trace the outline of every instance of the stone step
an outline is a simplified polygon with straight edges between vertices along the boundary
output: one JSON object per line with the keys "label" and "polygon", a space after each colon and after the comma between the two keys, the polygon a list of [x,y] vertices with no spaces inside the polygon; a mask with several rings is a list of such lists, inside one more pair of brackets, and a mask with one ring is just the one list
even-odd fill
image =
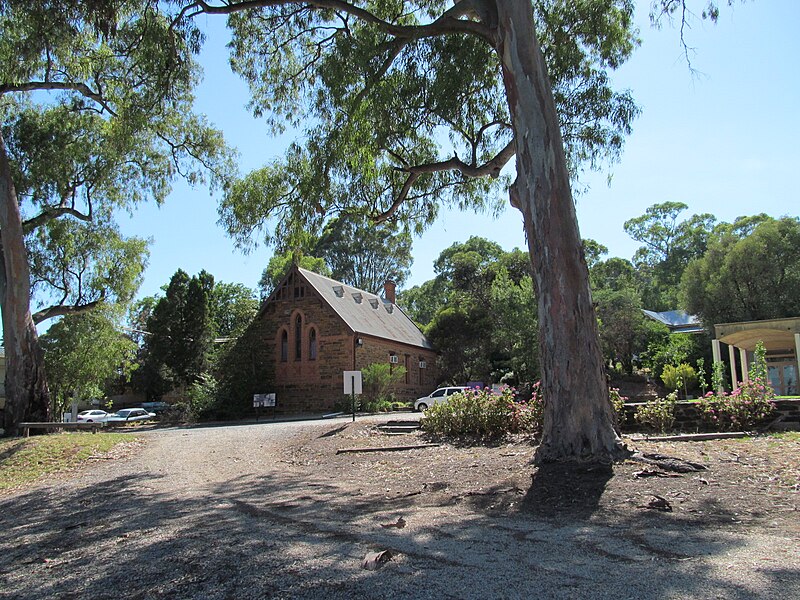
{"label": "stone step", "polygon": [[420,429],[419,423],[415,421],[390,421],[390,422],[377,426],[377,429],[386,434],[404,434],[411,433]]}

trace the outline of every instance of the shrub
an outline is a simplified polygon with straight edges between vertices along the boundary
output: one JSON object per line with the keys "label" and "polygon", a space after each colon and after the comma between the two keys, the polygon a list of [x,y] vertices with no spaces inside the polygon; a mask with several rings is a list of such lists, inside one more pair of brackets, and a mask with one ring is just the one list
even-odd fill
{"label": "shrub", "polygon": [[470,390],[450,396],[448,402],[435,404],[428,409],[422,422],[422,428],[426,431],[451,436],[466,436],[483,439],[497,439],[509,434],[520,433],[532,433],[541,429],[542,404],[540,395],[535,392],[529,402],[515,402],[513,388],[504,388],[499,395],[487,389],[481,390]]}
{"label": "shrub", "polygon": [[393,398],[390,392],[391,387],[404,379],[406,371],[404,366],[394,366],[389,363],[378,363],[369,364],[362,369],[364,392],[361,402],[362,409],[368,412],[374,412],[391,410],[390,405]]}
{"label": "shrub", "polygon": [[649,427],[660,432],[665,432],[671,429],[674,423],[675,417],[675,408],[677,401],[677,392],[673,391],[664,398],[660,398],[646,403],[637,407],[634,416],[636,422]]}
{"label": "shrub", "polygon": [[375,399],[371,398],[362,398],[360,404],[361,410],[365,412],[389,412],[393,410],[393,402],[388,398],[379,398]]}
{"label": "shrub", "polygon": [[627,397],[621,395],[618,388],[609,388],[609,397],[619,425],[620,427],[626,420],[626,414],[624,408],[625,403],[629,400]]}
{"label": "shrub", "polygon": [[197,381],[193,383],[187,388],[186,393],[188,400],[188,405],[184,406],[185,416],[190,420],[200,420],[211,417],[218,403],[219,392],[218,387],[218,382],[212,375],[204,373],[200,375]]}
{"label": "shrub", "polygon": [[689,389],[694,389],[697,384],[697,374],[694,368],[690,365],[686,363],[682,363],[677,366],[671,365],[665,365],[661,375],[661,378],[668,390],[676,390],[683,389],[685,396]]}

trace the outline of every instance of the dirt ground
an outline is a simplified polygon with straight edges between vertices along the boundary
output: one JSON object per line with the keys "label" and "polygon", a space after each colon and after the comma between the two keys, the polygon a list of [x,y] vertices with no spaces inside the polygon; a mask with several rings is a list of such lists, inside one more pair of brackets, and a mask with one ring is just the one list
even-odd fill
{"label": "dirt ground", "polygon": [[[667,500],[675,515],[688,522],[780,526],[800,534],[800,441],[766,437],[690,442],[626,441],[629,449],[675,457],[706,467],[696,472],[680,474],[632,459],[616,465],[609,471],[602,468],[568,469],[557,464],[541,470],[532,466],[536,440],[520,437],[486,446],[467,440],[452,444],[419,431],[410,435],[386,436],[371,424],[344,424],[322,437],[299,439],[282,451],[280,460],[287,464],[357,482],[360,493],[408,498],[411,505],[466,503],[480,509],[499,513],[515,511],[545,516],[613,511],[618,514],[637,514],[657,495]],[[418,450],[389,452],[337,454],[337,450],[436,443],[441,445]]]}
{"label": "dirt ground", "polygon": [[[632,460],[607,469],[536,468],[531,464],[535,443],[523,437],[490,446],[445,443],[420,433],[389,437],[376,429],[379,419],[361,419],[355,424],[345,421],[145,431],[124,451],[75,473],[56,476],[34,488],[0,497],[0,598],[615,598],[800,598],[800,440],[771,438],[671,443],[636,442],[638,450],[676,456],[708,467],[698,472],[675,475]],[[441,445],[401,451],[338,453],[342,449],[435,443]],[[388,550],[393,557],[375,571],[361,567],[366,556]]]}

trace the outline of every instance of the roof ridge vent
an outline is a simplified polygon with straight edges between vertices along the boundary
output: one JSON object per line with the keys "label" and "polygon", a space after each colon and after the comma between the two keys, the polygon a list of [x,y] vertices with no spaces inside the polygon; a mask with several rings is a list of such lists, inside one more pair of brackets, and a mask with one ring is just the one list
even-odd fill
{"label": "roof ridge vent", "polygon": [[354,292],[353,291],[352,296],[356,303],[359,304],[362,302],[363,298],[362,294],[359,292]]}
{"label": "roof ridge vent", "polygon": [[333,290],[336,296],[340,298],[344,296],[344,290],[343,286],[339,285],[335,285],[334,287],[333,285]]}

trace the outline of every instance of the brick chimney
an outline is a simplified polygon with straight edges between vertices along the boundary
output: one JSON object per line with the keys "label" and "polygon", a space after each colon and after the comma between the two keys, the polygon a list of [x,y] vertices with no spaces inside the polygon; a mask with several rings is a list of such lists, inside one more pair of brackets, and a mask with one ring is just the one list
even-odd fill
{"label": "brick chimney", "polygon": [[396,283],[390,279],[385,281],[384,286],[384,297],[386,301],[396,305]]}

